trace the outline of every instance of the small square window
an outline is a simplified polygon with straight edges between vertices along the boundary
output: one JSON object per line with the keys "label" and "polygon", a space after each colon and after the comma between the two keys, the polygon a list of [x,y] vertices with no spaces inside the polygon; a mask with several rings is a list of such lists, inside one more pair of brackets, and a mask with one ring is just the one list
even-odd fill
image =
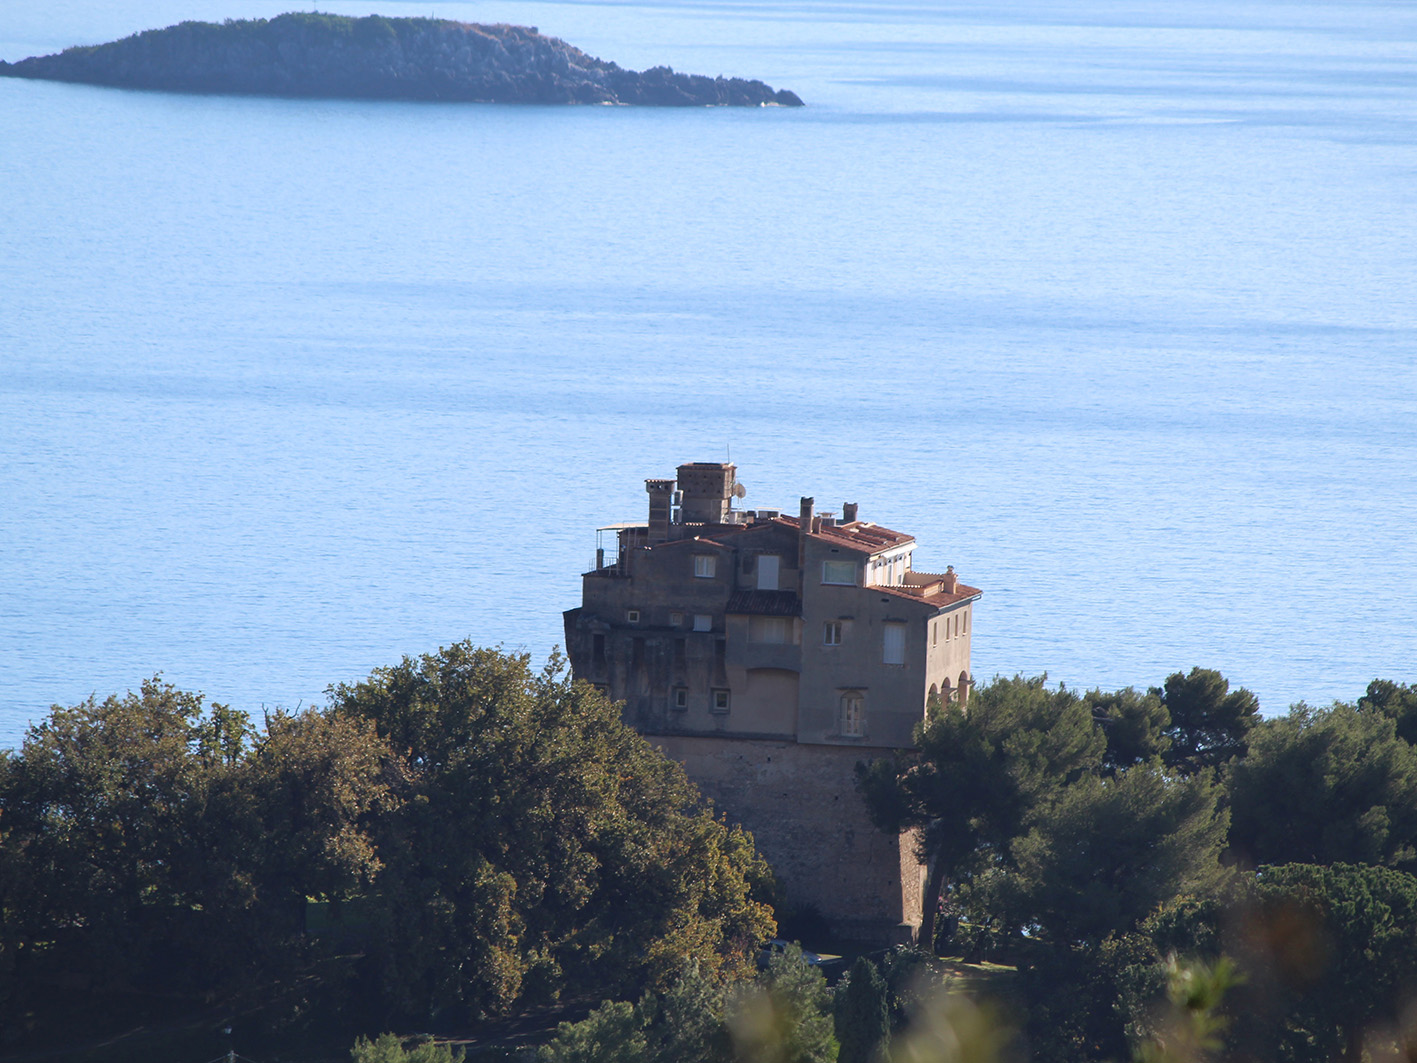
{"label": "small square window", "polygon": [[727,713],[730,708],[730,691],[725,689],[715,689],[712,694],[712,704],[714,713]]}
{"label": "small square window", "polygon": [[694,574],[696,578],[713,578],[716,574],[716,557],[712,555],[694,555]]}
{"label": "small square window", "polygon": [[631,624],[638,624],[640,621],[640,611],[638,610],[632,609],[627,611],[627,622]]}
{"label": "small square window", "polygon": [[673,707],[678,710],[683,710],[687,708],[687,688],[674,688],[673,695]]}
{"label": "small square window", "polygon": [[823,628],[823,644],[827,646],[837,646],[842,644],[842,625],[840,621],[829,621],[824,623]]}
{"label": "small square window", "polygon": [[670,625],[674,627],[682,626],[684,622],[684,613],[675,611],[670,613]]}
{"label": "small square window", "polygon": [[693,630],[697,632],[707,632],[712,630],[713,622],[712,616],[708,614],[694,614]]}

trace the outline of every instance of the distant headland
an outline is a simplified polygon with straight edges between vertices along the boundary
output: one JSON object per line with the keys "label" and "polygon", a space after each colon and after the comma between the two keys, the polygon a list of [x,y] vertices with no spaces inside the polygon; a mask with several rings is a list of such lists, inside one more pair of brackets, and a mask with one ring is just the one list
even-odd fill
{"label": "distant headland", "polygon": [[775,91],[761,81],[682,74],[661,66],[638,73],[588,55],[563,41],[527,27],[471,24],[432,18],[348,17],[317,13],[288,13],[271,19],[229,20],[222,24],[189,21],[101,45],[71,47],[58,54],[0,63],[0,75],[165,91],[302,97],[671,106],[802,106],[801,98],[788,90]]}

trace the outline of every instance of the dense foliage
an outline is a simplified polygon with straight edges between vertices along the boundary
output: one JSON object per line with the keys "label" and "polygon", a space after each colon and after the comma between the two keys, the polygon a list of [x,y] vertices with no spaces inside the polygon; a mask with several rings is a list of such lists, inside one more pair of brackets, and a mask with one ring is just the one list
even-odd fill
{"label": "dense foliage", "polygon": [[769,873],[747,836],[712,817],[678,767],[621,724],[613,705],[552,667],[533,675],[525,657],[459,645],[334,689],[327,710],[270,714],[258,730],[241,714],[153,679],[138,692],[55,710],[29,733],[21,749],[0,757],[0,1051],[63,1031],[75,1041],[139,1027],[271,1029],[306,1020],[372,1033],[402,1023],[464,1022],[588,985],[614,993],[665,980],[687,956],[713,981],[745,971],[754,946],[772,934]]}
{"label": "dense foliage", "polygon": [[[936,704],[917,734],[918,751],[859,767],[860,790],[883,830],[915,829],[933,908],[952,916],[926,939],[970,959],[993,958],[1016,969],[1012,993],[1035,1060],[1215,1058],[1288,1061],[1353,1060],[1402,1041],[1402,1019],[1417,1005],[1417,877],[1417,785],[1417,689],[1377,680],[1356,704],[1295,708],[1288,715],[1263,720],[1254,697],[1211,670],[1193,669],[1145,692],[1049,689],[1042,678],[999,679],[976,692],[967,708]],[[1197,957],[1199,985],[1226,987],[1174,1029],[1156,1018],[1168,984],[1176,991],[1177,955]],[[1171,1052],[1189,1037],[1189,1056]]]}
{"label": "dense foliage", "polygon": [[[705,811],[681,770],[620,724],[614,707],[552,666],[535,675],[524,658],[461,644],[331,689],[325,710],[269,714],[258,728],[241,714],[153,679],[136,693],[54,710],[0,766],[0,1052],[61,1036],[80,1042],[143,1026],[150,1034],[128,1058],[185,1056],[198,1031],[312,1028],[341,1036],[467,1025],[568,994],[609,999],[534,1052],[542,1063],[922,1062],[1002,1060],[1293,1063],[1417,1058],[1417,688],[1376,680],[1361,699],[1261,720],[1253,697],[1210,670],[1177,673],[1147,692],[1051,689],[1042,678],[999,679],[975,692],[968,707],[933,705],[911,752],[859,767],[860,792],[883,830],[914,830],[932,898],[926,945],[957,956],[948,969],[923,950],[858,958],[833,989],[795,948],[753,969],[754,947],[772,934],[770,873],[747,837]],[[384,1035],[354,1044],[355,1063],[455,1060],[448,1045]],[[995,1012],[944,992],[947,970],[967,971],[1003,1001]]]}

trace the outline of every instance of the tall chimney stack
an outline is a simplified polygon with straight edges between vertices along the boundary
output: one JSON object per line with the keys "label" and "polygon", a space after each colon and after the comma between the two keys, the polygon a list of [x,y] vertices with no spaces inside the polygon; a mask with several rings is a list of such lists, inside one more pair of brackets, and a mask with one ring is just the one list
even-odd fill
{"label": "tall chimney stack", "polygon": [[814,509],[814,498],[803,496],[800,501],[799,531],[798,540],[798,564],[799,570],[805,572],[806,556],[806,539],[808,534],[812,529]]}
{"label": "tall chimney stack", "polygon": [[854,502],[848,502],[843,504],[842,517],[842,523],[850,524],[857,521],[858,517],[858,503]]}
{"label": "tall chimney stack", "polygon": [[645,479],[646,489],[649,496],[647,542],[652,545],[667,541],[670,535],[671,507],[675,484],[675,480],[655,479]]}

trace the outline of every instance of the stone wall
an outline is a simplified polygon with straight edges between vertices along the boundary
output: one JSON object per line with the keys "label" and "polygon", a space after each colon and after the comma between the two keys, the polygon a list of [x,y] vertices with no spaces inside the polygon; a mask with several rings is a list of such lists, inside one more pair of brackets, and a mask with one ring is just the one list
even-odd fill
{"label": "stone wall", "polygon": [[855,747],[809,746],[785,741],[681,735],[651,735],[646,738],[685,766],[688,775],[718,809],[753,833],[759,851],[768,859],[791,905],[814,906],[842,937],[883,945],[913,941],[920,924],[924,871],[914,858],[911,836],[889,837],[873,827],[854,785],[854,764],[889,751]]}

